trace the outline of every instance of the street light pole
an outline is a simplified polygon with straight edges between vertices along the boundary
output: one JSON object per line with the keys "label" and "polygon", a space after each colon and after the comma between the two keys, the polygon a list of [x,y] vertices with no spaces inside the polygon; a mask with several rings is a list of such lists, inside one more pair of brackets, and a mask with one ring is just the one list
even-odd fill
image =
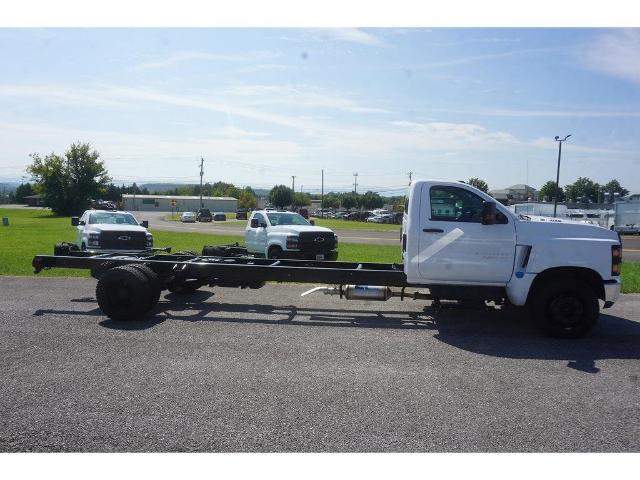
{"label": "street light pole", "polygon": [[559,194],[559,177],[561,157],[561,151],[562,143],[568,139],[572,135],[570,134],[565,137],[562,141],[559,136],[555,136],[555,141],[557,141],[559,145],[558,155],[557,168],[557,174],[555,188],[554,209],[553,216],[555,219],[557,212],[557,205]]}

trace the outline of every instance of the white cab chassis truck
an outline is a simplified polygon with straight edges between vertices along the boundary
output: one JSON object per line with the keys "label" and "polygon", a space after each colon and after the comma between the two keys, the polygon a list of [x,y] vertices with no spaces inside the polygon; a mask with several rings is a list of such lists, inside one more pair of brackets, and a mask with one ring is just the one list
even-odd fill
{"label": "white cab chassis truck", "polygon": [[33,261],[35,272],[54,267],[91,269],[92,275],[98,279],[96,294],[99,306],[106,315],[117,320],[137,320],[152,311],[163,288],[179,293],[189,293],[204,285],[223,287],[259,288],[267,281],[326,284],[303,293],[322,292],[348,299],[385,301],[392,297],[430,300],[435,308],[450,303],[482,307],[514,307],[514,320],[520,317],[517,307],[524,307],[544,332],[557,337],[579,337],[589,332],[597,322],[601,300],[604,308],[612,306],[620,294],[621,241],[615,232],[591,225],[546,218],[535,219],[513,213],[486,194],[464,183],[420,180],[411,184],[401,235],[403,264],[393,264],[212,256],[198,256],[192,253],[121,255],[98,255],[36,256]]}

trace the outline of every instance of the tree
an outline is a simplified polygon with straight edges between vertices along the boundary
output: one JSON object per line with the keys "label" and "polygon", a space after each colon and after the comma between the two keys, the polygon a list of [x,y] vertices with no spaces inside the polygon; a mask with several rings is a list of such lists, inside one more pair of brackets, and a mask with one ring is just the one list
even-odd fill
{"label": "tree", "polygon": [[346,193],[341,196],[341,203],[342,207],[348,210],[352,208],[357,206],[359,202],[359,195],[356,193],[350,192],[352,193]]}
{"label": "tree", "polygon": [[380,208],[384,205],[384,201],[382,197],[377,193],[371,191],[367,191],[361,198],[361,203],[364,208],[371,209]]}
{"label": "tree", "polygon": [[293,194],[293,198],[292,205],[299,207],[306,206],[311,204],[311,200],[309,195],[305,193],[299,192],[294,192]]}
{"label": "tree", "polygon": [[566,198],[572,201],[579,201],[597,202],[599,194],[599,185],[586,177],[580,177],[572,184],[565,186],[565,192]]}
{"label": "tree", "polygon": [[610,200],[614,199],[613,194],[618,192],[619,197],[623,197],[629,194],[628,190],[622,187],[617,179],[614,179],[609,182],[601,187],[602,192],[603,196],[606,194],[610,194]]}
{"label": "tree", "polygon": [[468,180],[467,184],[468,184],[486,193],[488,193],[489,188],[487,183],[483,180],[475,177],[473,177]]}
{"label": "tree", "polygon": [[324,195],[323,204],[323,208],[338,208],[340,205],[340,197],[334,193],[332,191],[331,193]]}
{"label": "tree", "polygon": [[62,215],[77,214],[88,208],[90,199],[99,197],[105,191],[107,184],[111,181],[103,162],[99,160],[99,153],[91,148],[90,143],[73,143],[65,153],[64,157],[51,153],[43,158],[37,153],[30,155],[33,162],[27,169],[34,177],[36,181],[36,190],[43,195],[44,204],[50,207],[54,213]]}
{"label": "tree", "polygon": [[29,183],[24,184],[20,184],[16,189],[14,197],[16,201],[21,203],[25,202],[24,198],[33,195],[34,191],[33,186]]}
{"label": "tree", "polygon": [[257,199],[255,195],[245,189],[240,195],[238,201],[238,208],[252,209],[257,207]]}
{"label": "tree", "polygon": [[290,188],[283,185],[277,185],[270,191],[269,196],[269,201],[278,208],[282,209],[286,206],[293,204],[293,192]]}
{"label": "tree", "polygon": [[[540,200],[544,200],[545,197],[548,201],[552,201],[556,194],[555,190],[556,186],[556,181],[549,180],[541,187],[538,193]],[[558,191],[558,201],[560,202],[564,201],[565,197],[564,191],[561,186]]]}

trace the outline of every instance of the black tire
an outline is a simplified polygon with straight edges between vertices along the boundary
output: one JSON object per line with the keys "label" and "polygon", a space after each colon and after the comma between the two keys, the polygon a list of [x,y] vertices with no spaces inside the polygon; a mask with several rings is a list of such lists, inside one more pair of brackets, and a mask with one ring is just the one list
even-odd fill
{"label": "black tire", "polygon": [[149,282],[150,287],[152,292],[147,310],[148,311],[152,310],[157,304],[159,300],[162,290],[162,283],[158,274],[151,269],[148,265],[142,264],[133,264],[126,267],[128,267],[136,269],[142,272],[145,276]]}
{"label": "black tire", "polygon": [[63,244],[59,243],[54,246],[54,256],[68,256],[71,250],[69,245],[67,244]]}
{"label": "black tire", "polygon": [[330,261],[336,261],[338,258],[338,252],[336,251],[331,251],[333,252],[328,252],[325,256],[325,260]]}
{"label": "black tire", "polygon": [[543,332],[554,337],[565,338],[576,338],[586,335],[596,325],[599,314],[599,305],[598,298],[589,285],[583,282],[569,278],[552,281],[542,286],[535,291],[531,309],[534,319]]}
{"label": "black tire", "polygon": [[175,294],[181,295],[186,294],[192,294],[200,288],[201,284],[196,280],[189,280],[181,282],[171,282],[166,285],[169,291]]}
{"label": "black tire", "polygon": [[213,256],[220,257],[224,256],[224,249],[218,246],[204,246],[202,251],[202,255],[205,256]]}
{"label": "black tire", "polygon": [[152,288],[148,279],[141,270],[127,266],[111,268],[101,275],[96,287],[96,297],[101,310],[110,318],[117,320],[135,320],[144,316],[148,312],[153,296]]}
{"label": "black tire", "polygon": [[267,258],[272,259],[279,259],[284,258],[283,255],[283,251],[281,247],[277,246],[271,246],[268,250],[268,254]]}

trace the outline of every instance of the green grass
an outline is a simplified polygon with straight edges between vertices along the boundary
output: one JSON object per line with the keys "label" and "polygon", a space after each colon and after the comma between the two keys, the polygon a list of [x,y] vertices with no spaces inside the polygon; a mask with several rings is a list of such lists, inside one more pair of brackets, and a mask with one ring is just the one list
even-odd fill
{"label": "green grass", "polygon": [[316,225],[336,230],[355,230],[378,231],[394,231],[399,232],[401,228],[401,225],[391,224],[380,224],[358,221],[353,221],[338,219],[329,219],[313,218]]}
{"label": "green grass", "polygon": [[622,279],[622,293],[640,293],[640,263],[628,263],[623,262],[622,267],[621,273]]}
{"label": "green grass", "polygon": [[[70,217],[58,217],[45,210],[17,209],[0,209],[0,217],[10,217],[10,227],[0,226],[0,275],[32,275],[31,261],[36,254],[53,254],[53,247],[55,243],[74,240],[75,230],[70,223]],[[154,243],[157,247],[171,246],[174,252],[181,250],[192,250],[199,253],[204,245],[229,244],[237,242],[243,245],[243,237],[234,235],[213,235],[201,233],[190,233],[157,231],[150,229],[154,236]],[[341,243],[339,247],[339,260],[386,263],[402,263],[400,246]],[[627,263],[622,264],[623,293],[640,293],[640,263]],[[88,270],[52,269],[39,274],[46,276],[88,276]]]}

